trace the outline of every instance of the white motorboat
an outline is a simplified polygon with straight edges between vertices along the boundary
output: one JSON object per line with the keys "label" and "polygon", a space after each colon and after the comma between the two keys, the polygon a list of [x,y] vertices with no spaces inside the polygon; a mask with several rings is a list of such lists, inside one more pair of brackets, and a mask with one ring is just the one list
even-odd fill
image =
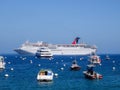
{"label": "white motorboat", "polygon": [[83,71],[83,75],[84,74],[86,78],[91,79],[102,79],[102,75],[94,71],[93,69],[95,66],[91,64],[92,65],[88,65],[87,67],[87,71]]}
{"label": "white motorboat", "polygon": [[86,71],[83,72],[86,78],[91,79],[102,79],[102,75],[94,71],[92,74],[90,72]]}
{"label": "white motorboat", "polygon": [[53,79],[53,72],[51,70],[45,69],[41,69],[43,70],[40,70],[37,76],[37,80],[40,81],[47,81],[45,82],[49,81],[52,81]]}
{"label": "white motorboat", "polygon": [[76,71],[81,69],[82,68],[78,65],[76,60],[74,60],[71,67],[70,68],[71,70],[75,70]]}
{"label": "white motorboat", "polygon": [[45,47],[43,48],[39,48],[41,49],[37,50],[36,55],[38,57],[52,57],[53,56],[50,49]]}
{"label": "white motorboat", "polygon": [[97,54],[92,54],[89,59],[90,63],[95,64],[101,64],[101,61],[100,56],[96,55]]}
{"label": "white motorboat", "polygon": [[0,56],[0,69],[4,69],[5,67],[4,57],[2,56]]}

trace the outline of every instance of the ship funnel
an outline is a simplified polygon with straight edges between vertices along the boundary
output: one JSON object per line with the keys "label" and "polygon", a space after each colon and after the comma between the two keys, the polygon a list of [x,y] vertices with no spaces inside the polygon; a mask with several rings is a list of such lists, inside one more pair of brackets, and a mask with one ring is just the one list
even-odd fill
{"label": "ship funnel", "polygon": [[73,44],[78,44],[78,40],[81,38],[77,37],[76,37],[72,43]]}

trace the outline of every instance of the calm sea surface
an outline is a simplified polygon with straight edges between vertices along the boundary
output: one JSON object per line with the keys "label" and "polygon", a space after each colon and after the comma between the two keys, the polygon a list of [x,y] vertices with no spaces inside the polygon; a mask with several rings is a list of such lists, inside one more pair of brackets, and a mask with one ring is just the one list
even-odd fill
{"label": "calm sea surface", "polygon": [[[0,70],[0,90],[120,90],[120,55],[109,55],[110,59],[111,60],[106,60],[105,57],[105,55],[100,55],[102,61],[102,65],[101,66],[97,66],[96,65],[95,70],[103,75],[103,79],[97,80],[90,80],[85,78],[83,74],[83,71],[86,70],[86,66],[88,63],[88,56],[76,56],[76,60],[77,60],[79,65],[82,67],[81,70],[77,71],[70,71],[70,67],[72,63],[72,62],[75,58],[75,56],[54,56],[52,60],[43,58],[37,58],[34,56],[23,56],[12,54],[14,55],[3,55],[5,59],[6,64],[6,68],[4,70]],[[58,74],[58,76],[56,77],[54,77],[53,81],[48,83],[42,82],[44,83],[39,82],[36,80],[37,74],[38,73],[40,69],[45,69],[51,69],[53,72]],[[7,77],[3,76],[6,74],[10,75]],[[83,57],[83,60],[80,60],[81,57]],[[113,67],[115,67],[115,70],[113,70]],[[15,70],[11,70],[12,67]],[[64,68],[62,71],[61,68]]]}

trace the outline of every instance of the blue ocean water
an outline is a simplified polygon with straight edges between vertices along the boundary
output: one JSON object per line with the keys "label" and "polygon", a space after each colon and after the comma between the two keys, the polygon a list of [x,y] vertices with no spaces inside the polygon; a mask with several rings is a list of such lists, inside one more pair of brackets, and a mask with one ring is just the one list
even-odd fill
{"label": "blue ocean water", "polygon": [[[88,56],[58,56],[54,56],[53,59],[37,58],[34,56],[23,56],[12,54],[14,55],[3,55],[5,59],[6,64],[6,68],[4,70],[0,70],[0,90],[106,90],[104,89],[111,90],[119,90],[120,88],[120,55],[109,55],[110,59],[111,60],[106,60],[105,57],[107,55],[100,55],[102,61],[102,65],[101,66],[97,66],[96,65],[95,70],[103,75],[103,79],[97,80],[90,80],[85,78],[83,74],[83,71],[86,70],[86,66],[88,63]],[[54,78],[52,82],[39,82],[36,80],[37,76],[37,72],[38,73],[40,69],[51,69],[53,72],[58,74],[58,76]],[[80,71],[71,71],[70,68],[72,62],[75,58],[80,66],[82,67]],[[6,74],[10,75],[7,77],[3,76]],[[82,60],[80,60],[81,57],[84,59]],[[113,67],[115,67],[115,70],[113,70]],[[11,70],[12,67],[15,70]],[[62,71],[61,68],[64,68]]]}

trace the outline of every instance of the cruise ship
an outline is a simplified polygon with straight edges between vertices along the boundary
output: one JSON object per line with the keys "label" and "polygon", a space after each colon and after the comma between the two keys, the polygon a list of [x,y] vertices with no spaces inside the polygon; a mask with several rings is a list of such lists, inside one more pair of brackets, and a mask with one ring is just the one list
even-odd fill
{"label": "cruise ship", "polygon": [[77,36],[71,44],[51,44],[41,41],[36,43],[32,43],[28,42],[28,41],[23,44],[21,44],[23,45],[19,48],[13,50],[20,54],[29,55],[31,54],[34,55],[38,52],[36,51],[41,49],[42,47],[42,49],[45,48],[51,49],[50,50],[53,56],[54,55],[86,55],[90,54],[94,52],[96,52],[97,49],[96,46],[93,45],[93,46],[83,43],[79,43],[78,45],[78,42],[80,38],[78,37]]}

